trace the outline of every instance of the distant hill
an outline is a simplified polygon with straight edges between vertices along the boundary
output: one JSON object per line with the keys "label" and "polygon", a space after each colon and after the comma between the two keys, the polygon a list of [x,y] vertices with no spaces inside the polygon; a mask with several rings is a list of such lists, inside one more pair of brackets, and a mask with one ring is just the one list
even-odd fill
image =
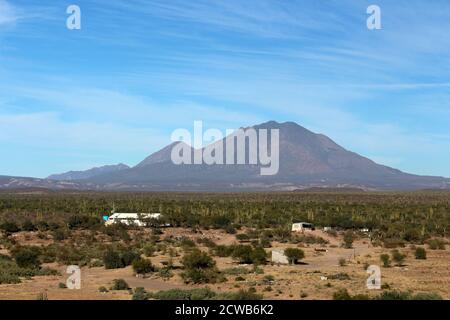
{"label": "distant hill", "polygon": [[121,163],[116,165],[107,165],[93,168],[88,170],[82,171],[71,171],[64,173],[51,175],[46,178],[52,180],[65,181],[82,180],[96,177],[103,174],[107,174],[131,168],[124,164]]}
{"label": "distant hill", "polygon": [[431,177],[408,174],[396,169],[378,164],[367,158],[345,149],[323,134],[316,134],[293,122],[280,123],[272,121],[252,127],[256,129],[280,129],[280,168],[278,174],[273,176],[260,176],[260,165],[173,165],[170,156],[174,143],[149,156],[135,167],[112,174],[101,175],[88,180],[92,183],[97,183],[107,189],[154,190],[223,191],[258,190],[293,190],[316,187],[325,188],[386,189],[422,189],[426,188],[443,189],[450,187],[450,179],[439,177]]}
{"label": "distant hill", "polygon": [[[442,177],[422,176],[406,173],[390,167],[378,164],[367,158],[345,149],[325,135],[314,133],[293,122],[280,123],[272,121],[252,127],[256,129],[280,129],[280,166],[278,174],[271,176],[260,176],[260,165],[174,165],[171,160],[171,150],[178,143],[173,143],[154,153],[132,168],[122,165],[110,167],[95,168],[84,172],[71,172],[64,174],[50,176],[51,180],[43,180],[28,178],[9,178],[14,180],[8,185],[25,185],[41,187],[45,186],[56,189],[65,189],[70,186],[76,189],[105,190],[155,191],[296,191],[304,189],[319,190],[327,189],[332,190],[411,190],[434,189],[450,189],[450,179]],[[7,188],[8,184],[2,183],[5,179],[0,177],[0,188]],[[189,152],[194,153],[193,149],[189,147]]]}

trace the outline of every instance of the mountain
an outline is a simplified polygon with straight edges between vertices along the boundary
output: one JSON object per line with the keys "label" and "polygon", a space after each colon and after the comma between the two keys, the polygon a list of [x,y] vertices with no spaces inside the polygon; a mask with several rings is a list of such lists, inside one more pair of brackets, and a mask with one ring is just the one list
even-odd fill
{"label": "mountain", "polygon": [[70,171],[65,173],[50,175],[47,179],[51,180],[66,181],[81,180],[93,178],[100,175],[104,174],[108,174],[116,172],[127,169],[130,169],[130,167],[121,163],[116,165],[107,165],[93,168],[88,170],[82,171]]}
{"label": "mountain", "polygon": [[[46,186],[53,189],[65,189],[69,187],[76,189],[103,190],[150,191],[285,191],[313,190],[317,189],[344,190],[356,189],[361,190],[409,190],[432,189],[450,189],[450,179],[430,176],[421,176],[405,173],[399,170],[378,164],[367,158],[345,149],[326,136],[312,132],[293,122],[280,123],[271,121],[250,128],[268,130],[279,129],[279,172],[275,175],[261,175],[261,165],[208,165],[204,164],[192,165],[187,164],[175,165],[170,158],[174,147],[184,147],[187,155],[205,151],[205,149],[196,150],[183,143],[173,143],[154,153],[132,168],[122,166],[119,170],[102,171],[93,169],[95,173],[68,173],[63,176],[52,176],[48,178],[63,178],[65,181],[45,180],[19,180],[33,178],[14,178],[5,184],[0,176],[0,188],[8,188],[8,185]],[[205,148],[210,148],[221,144],[225,145],[230,136]],[[245,149],[246,160],[251,153],[248,144]],[[232,151],[225,148],[223,159]]]}
{"label": "mountain", "polygon": [[147,157],[137,165],[136,164],[135,168],[141,168],[150,165],[167,162],[167,160],[171,158],[171,154],[172,150],[173,147],[180,143],[181,142],[173,142],[173,143],[154,153]]}
{"label": "mountain", "polygon": [[[337,144],[332,140],[324,135],[314,133],[293,122],[279,123],[272,121],[251,127],[257,129],[279,129],[280,135],[280,166],[278,174],[271,176],[262,176],[260,173],[261,165],[177,165],[173,164],[170,157],[172,148],[178,144],[176,142],[149,156],[135,167],[112,174],[100,175],[88,181],[99,184],[107,189],[203,191],[274,190],[294,190],[317,187],[338,188],[387,189],[444,189],[450,187],[450,179],[439,177],[431,177],[408,174],[392,168],[378,164],[369,159],[347,150]],[[247,159],[250,152],[247,145],[246,152]],[[194,150],[189,147],[189,153],[193,154]],[[216,143],[225,143],[226,138]]]}

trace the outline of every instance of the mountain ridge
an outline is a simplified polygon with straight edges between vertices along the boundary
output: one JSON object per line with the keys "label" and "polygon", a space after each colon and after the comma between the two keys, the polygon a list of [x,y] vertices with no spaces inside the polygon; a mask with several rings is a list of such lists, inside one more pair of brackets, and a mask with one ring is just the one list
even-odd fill
{"label": "mountain ridge", "polygon": [[[371,190],[401,190],[450,189],[450,179],[442,177],[422,176],[406,173],[394,168],[378,164],[370,159],[348,150],[338,144],[326,135],[315,133],[293,122],[278,123],[274,120],[243,129],[279,129],[280,136],[279,171],[275,176],[260,176],[261,165],[208,165],[204,164],[194,165],[182,164],[177,166],[171,162],[171,150],[180,142],[175,142],[151,154],[135,166],[111,172],[105,172],[81,179],[57,181],[53,188],[63,189],[71,185],[75,188],[100,190],[155,191],[290,191],[314,188],[357,188]],[[52,180],[44,180],[39,185],[52,185]],[[224,143],[228,136],[210,145]],[[192,155],[195,149],[186,146]],[[248,145],[245,151],[248,156]]]}
{"label": "mountain ridge", "polygon": [[131,168],[129,166],[122,163],[120,163],[116,165],[106,165],[92,168],[87,170],[81,171],[70,171],[58,174],[54,174],[47,177],[46,179],[50,180],[67,181],[82,180],[92,178],[99,175],[115,172]]}

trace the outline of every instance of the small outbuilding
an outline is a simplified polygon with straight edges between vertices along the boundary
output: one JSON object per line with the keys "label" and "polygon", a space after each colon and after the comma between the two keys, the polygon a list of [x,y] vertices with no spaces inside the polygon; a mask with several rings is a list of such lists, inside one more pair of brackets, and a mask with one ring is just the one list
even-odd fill
{"label": "small outbuilding", "polygon": [[315,228],[313,224],[305,222],[301,222],[297,223],[293,223],[292,226],[292,232],[303,232],[307,230],[308,230],[312,231],[316,229]]}
{"label": "small outbuilding", "polygon": [[105,222],[105,225],[111,225],[115,223],[122,223],[128,225],[135,225],[141,227],[145,226],[153,220],[158,220],[162,217],[160,213],[115,213],[109,216]]}
{"label": "small outbuilding", "polygon": [[282,264],[289,264],[289,261],[283,250],[279,249],[274,249],[276,250],[272,250],[272,255],[271,259],[273,263]]}

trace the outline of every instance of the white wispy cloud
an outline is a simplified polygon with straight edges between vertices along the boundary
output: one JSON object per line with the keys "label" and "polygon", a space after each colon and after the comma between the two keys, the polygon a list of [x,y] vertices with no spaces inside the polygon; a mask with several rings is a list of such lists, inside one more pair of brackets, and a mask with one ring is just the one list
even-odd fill
{"label": "white wispy cloud", "polygon": [[16,9],[10,3],[5,0],[0,0],[0,27],[6,25],[12,24],[16,22],[19,17],[18,16]]}

